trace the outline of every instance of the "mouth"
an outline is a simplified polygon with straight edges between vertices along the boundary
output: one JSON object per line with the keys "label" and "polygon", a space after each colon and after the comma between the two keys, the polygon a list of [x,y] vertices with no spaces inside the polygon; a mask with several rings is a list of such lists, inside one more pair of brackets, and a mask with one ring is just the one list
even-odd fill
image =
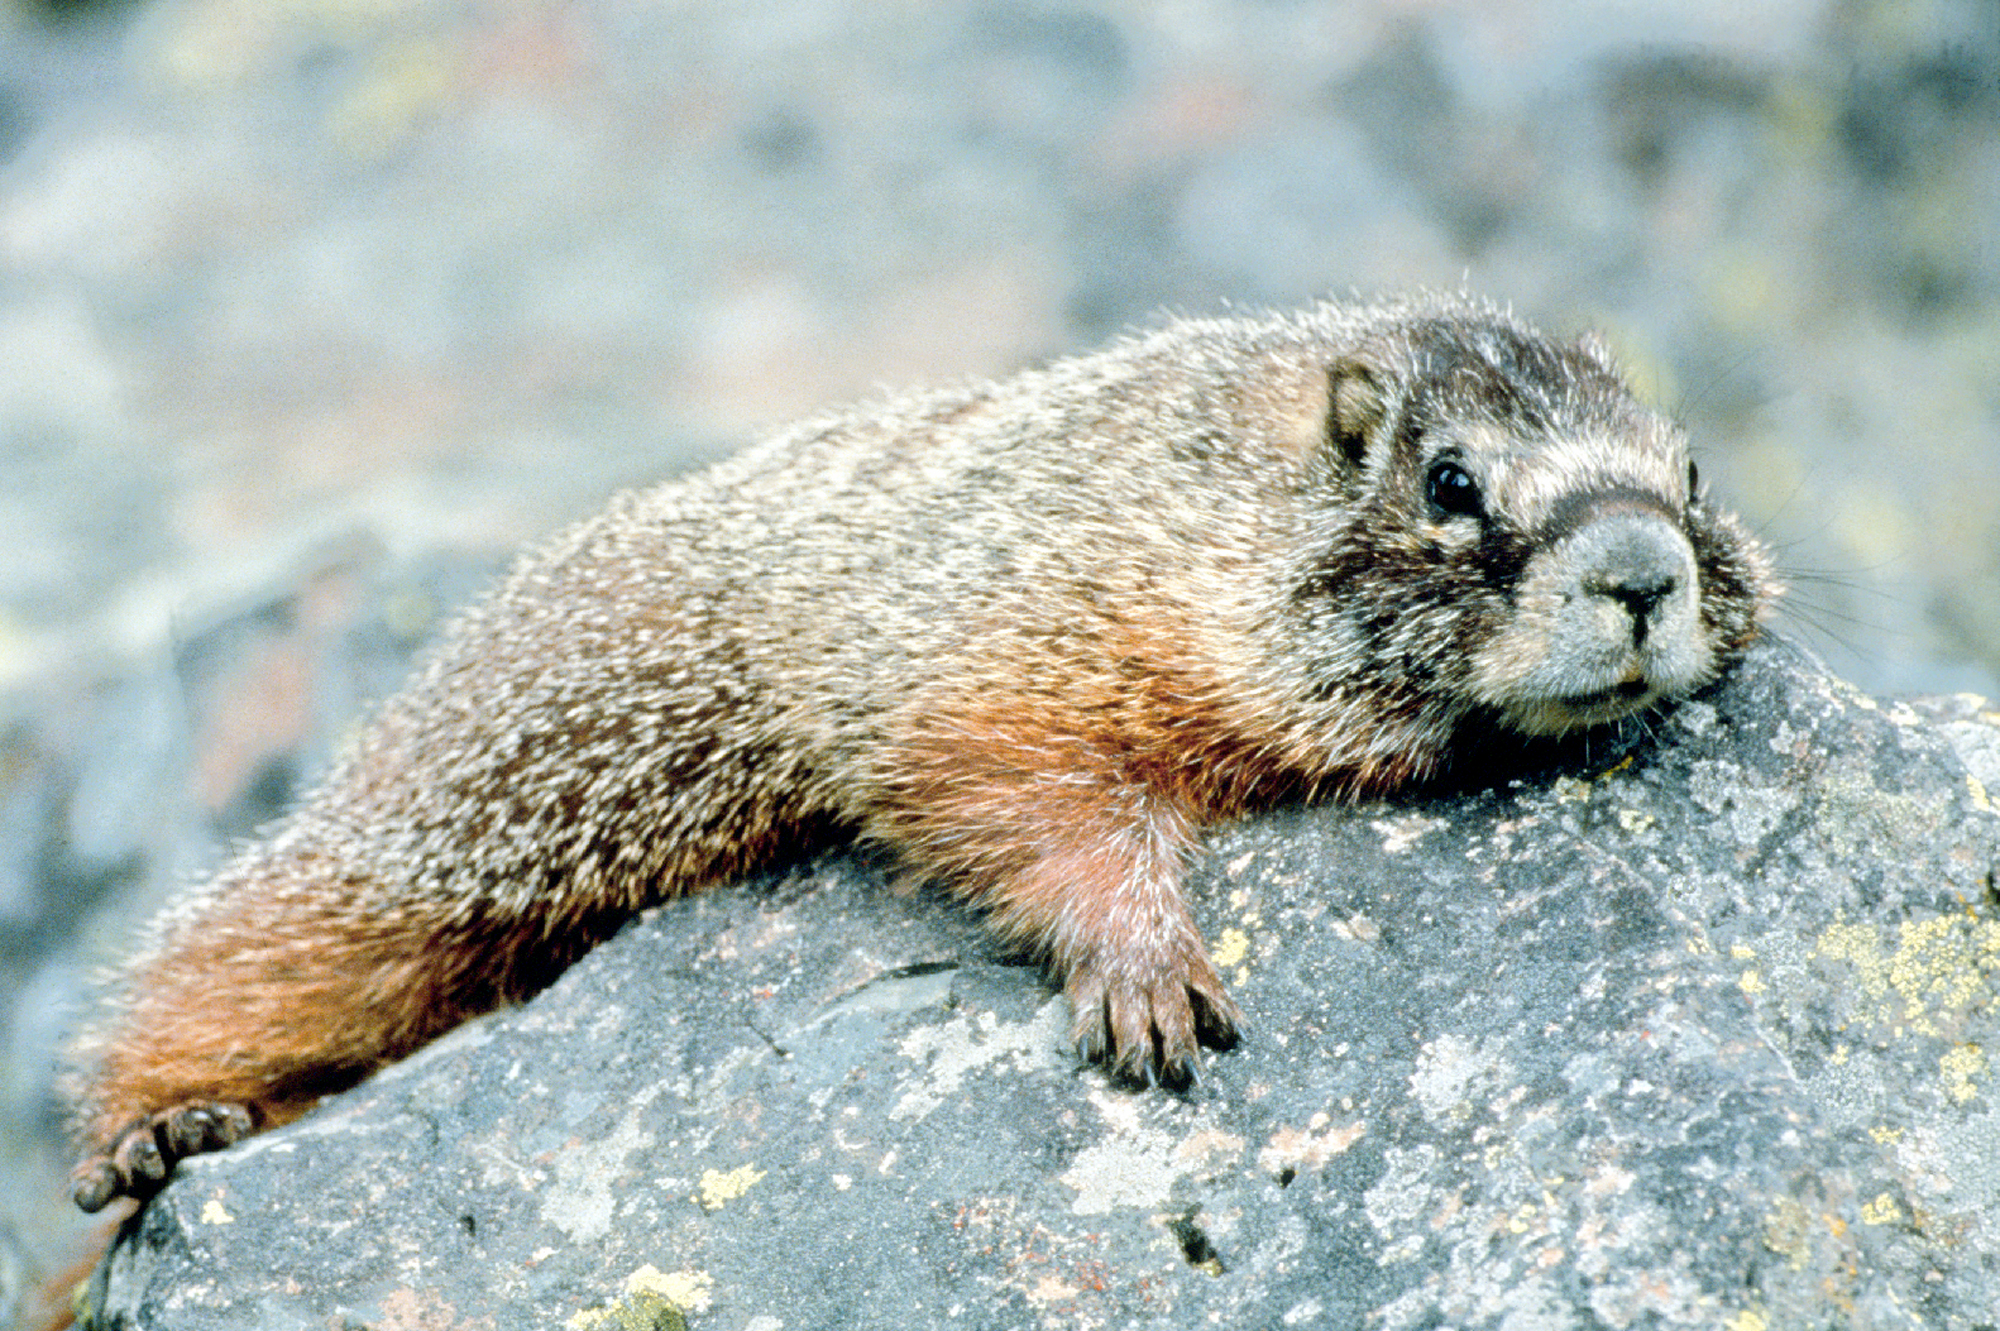
{"label": "mouth", "polygon": [[1515,682],[1508,695],[1496,700],[1500,714],[1513,729],[1529,734],[1556,735],[1613,723],[1656,705],[1662,698],[1678,696],[1684,683],[1670,670],[1660,670],[1641,658],[1614,662],[1557,663],[1557,667],[1531,673],[1529,677]]}
{"label": "mouth", "polygon": [[1596,712],[1606,708],[1629,709],[1638,706],[1652,694],[1652,687],[1644,677],[1635,677],[1606,688],[1589,692],[1562,696],[1553,700],[1558,706],[1582,713]]}
{"label": "mouth", "polygon": [[1508,709],[1509,720],[1516,729],[1532,734],[1554,735],[1567,733],[1616,721],[1648,706],[1660,696],[1659,690],[1641,675],[1601,689],[1553,696],[1534,702],[1516,704]]}

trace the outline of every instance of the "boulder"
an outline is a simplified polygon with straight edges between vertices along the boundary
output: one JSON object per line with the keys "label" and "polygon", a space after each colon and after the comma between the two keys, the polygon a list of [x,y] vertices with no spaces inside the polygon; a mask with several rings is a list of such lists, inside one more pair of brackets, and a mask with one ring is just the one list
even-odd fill
{"label": "boulder", "polygon": [[1993,1092],[2000,843],[2000,716],[1975,699],[1877,703],[1782,643],[1768,643],[1717,689],[1623,735],[1517,763],[1499,750],[1468,753],[1459,788],[1355,807],[1291,808],[1216,831],[1190,885],[1198,917],[1250,1026],[1188,1095],[1116,1087],[1065,1049],[1066,1005],[1033,967],[1000,952],[948,898],[895,880],[894,866],[844,854],[647,912],[527,1005],[470,1024],[290,1126],[183,1166],[171,1186],[127,1223],[89,1291],[96,1325],[141,1328],[408,1328],[1257,1327],[1529,1329],[1991,1327],[2000,1299],[2000,1127]]}

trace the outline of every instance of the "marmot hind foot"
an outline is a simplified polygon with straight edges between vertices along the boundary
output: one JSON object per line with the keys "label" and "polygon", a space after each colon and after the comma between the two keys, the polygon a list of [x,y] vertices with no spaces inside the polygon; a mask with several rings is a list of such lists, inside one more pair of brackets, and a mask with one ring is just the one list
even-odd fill
{"label": "marmot hind foot", "polygon": [[223,1149],[255,1130],[254,1114],[243,1104],[190,1101],[135,1119],[118,1132],[101,1152],[83,1157],[71,1172],[72,1197],[81,1210],[94,1213],[122,1195],[144,1200],[160,1189],[178,1161],[194,1154]]}

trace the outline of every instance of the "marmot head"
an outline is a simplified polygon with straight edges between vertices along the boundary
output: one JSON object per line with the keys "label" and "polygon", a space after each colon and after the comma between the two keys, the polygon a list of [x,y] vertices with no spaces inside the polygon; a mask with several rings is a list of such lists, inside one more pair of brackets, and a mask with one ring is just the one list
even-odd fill
{"label": "marmot head", "polygon": [[1680,429],[1636,401],[1599,342],[1556,343],[1487,306],[1456,297],[1376,310],[1360,341],[1330,366],[1323,486],[1336,497],[1294,590],[1294,604],[1313,611],[1349,678],[1365,678],[1390,697],[1428,698],[1430,713],[1485,714],[1518,731],[1549,735],[1610,721],[1703,686],[1748,645],[1775,592],[1766,554],[1735,518],[1709,505]]}

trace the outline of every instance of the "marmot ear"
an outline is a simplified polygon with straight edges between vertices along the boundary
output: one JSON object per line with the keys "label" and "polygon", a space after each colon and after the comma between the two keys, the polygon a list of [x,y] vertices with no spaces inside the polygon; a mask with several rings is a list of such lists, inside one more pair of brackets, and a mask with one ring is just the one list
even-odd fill
{"label": "marmot ear", "polygon": [[1330,371],[1328,416],[1326,426],[1327,439],[1337,457],[1351,470],[1360,470],[1370,441],[1383,421],[1387,408],[1386,395],[1376,374],[1358,359],[1347,357],[1335,363]]}

